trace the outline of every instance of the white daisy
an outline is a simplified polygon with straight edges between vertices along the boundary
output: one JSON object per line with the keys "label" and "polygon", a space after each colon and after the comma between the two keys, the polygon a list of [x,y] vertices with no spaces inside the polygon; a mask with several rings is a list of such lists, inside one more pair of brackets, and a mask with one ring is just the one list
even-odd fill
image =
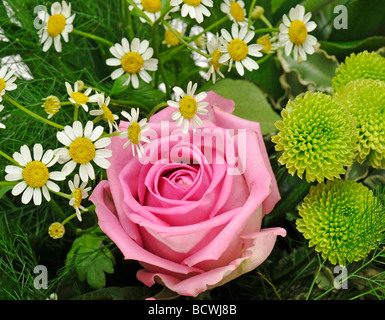
{"label": "white daisy", "polygon": [[180,109],[172,114],[172,119],[176,121],[177,127],[182,125],[183,133],[188,133],[190,121],[193,131],[197,130],[196,129],[196,125],[202,126],[203,122],[202,121],[197,114],[204,115],[208,113],[208,109],[204,109],[210,104],[207,102],[200,102],[207,97],[206,92],[202,92],[194,97],[195,92],[197,88],[197,84],[195,82],[194,86],[191,81],[188,84],[186,94],[180,87],[174,87],[173,90],[176,96],[176,100],[179,100],[179,102],[169,100],[167,103],[172,107]]}
{"label": "white daisy", "polygon": [[317,39],[314,36],[307,34],[312,31],[317,27],[316,23],[310,20],[312,14],[310,12],[305,15],[305,8],[298,4],[296,7],[291,9],[289,13],[289,18],[285,15],[283,15],[283,23],[279,27],[280,30],[279,37],[280,46],[285,47],[285,54],[289,56],[293,48],[294,59],[298,61],[298,54],[304,60],[306,60],[306,54],[313,54],[315,51],[315,47],[317,43]]}
{"label": "white daisy", "polygon": [[244,75],[244,66],[248,71],[257,70],[259,66],[257,62],[247,56],[261,57],[263,53],[259,52],[264,48],[259,44],[255,44],[247,45],[253,39],[254,35],[254,31],[248,31],[247,26],[244,26],[239,29],[237,24],[233,23],[231,30],[231,35],[227,30],[223,29],[221,30],[222,38],[220,38],[222,44],[219,48],[219,50],[223,55],[218,59],[219,63],[225,63],[230,60],[229,67],[229,72],[231,68],[234,61],[237,72],[242,76]]}
{"label": "white daisy", "polygon": [[12,195],[16,196],[23,193],[21,200],[23,204],[29,203],[32,198],[35,205],[40,205],[42,201],[42,194],[47,201],[51,201],[49,190],[56,192],[60,191],[59,186],[50,180],[61,181],[65,180],[66,176],[64,173],[59,171],[49,172],[49,168],[57,162],[58,157],[54,155],[54,151],[48,149],[43,155],[43,149],[41,144],[35,144],[33,148],[33,160],[29,148],[24,144],[20,149],[20,153],[16,151],[13,155],[14,160],[21,166],[8,165],[5,169],[6,175],[4,180],[13,181],[23,180],[15,185],[12,191]]}
{"label": "white daisy", "polygon": [[104,98],[104,93],[100,93],[99,96],[98,101],[99,109],[95,110],[91,110],[89,113],[91,115],[100,117],[102,119],[108,123],[109,127],[109,132],[112,133],[114,128],[117,130],[119,130],[117,125],[116,122],[119,118],[116,114],[113,114],[108,106],[110,102],[110,96],[105,99]]}
{"label": "white daisy", "polygon": [[79,170],[80,177],[82,181],[87,182],[89,177],[93,181],[95,178],[95,173],[91,161],[92,161],[101,168],[108,169],[110,165],[109,161],[104,158],[112,157],[112,151],[104,148],[111,143],[111,139],[108,137],[104,137],[100,138],[104,130],[102,126],[93,127],[93,121],[88,121],[83,130],[83,126],[80,121],[75,121],[72,126],[66,125],[63,131],[57,132],[57,139],[67,147],[65,148],[60,148],[55,150],[55,153],[60,156],[58,162],[61,164],[65,164],[61,170],[67,175],[73,172],[73,171],[78,164],[80,165]]}
{"label": "white daisy", "polygon": [[148,130],[150,126],[147,122],[146,117],[138,122],[139,116],[139,109],[131,108],[131,114],[125,111],[121,112],[122,115],[129,120],[130,124],[126,131],[122,132],[119,136],[123,139],[129,139],[123,146],[125,149],[130,143],[132,147],[132,151],[133,157],[137,153],[140,159],[144,151],[143,145],[140,143],[143,142],[147,143],[151,141],[146,137],[142,136],[142,133]]}
{"label": "white daisy", "polygon": [[12,70],[8,72],[8,68],[7,66],[3,66],[0,70],[0,101],[2,101],[2,97],[6,92],[7,91],[11,91],[17,89],[17,85],[13,83],[16,79],[15,75],[14,77],[15,70]]}
{"label": "white daisy", "polygon": [[188,14],[192,19],[196,19],[197,23],[202,23],[204,19],[203,16],[205,16],[209,17],[211,14],[209,10],[205,7],[213,7],[213,1],[211,0],[171,0],[170,3],[171,6],[178,6],[182,4],[183,2],[182,10],[181,8],[181,13],[182,17],[186,17]]}
{"label": "white daisy", "polygon": [[221,4],[220,8],[223,13],[227,14],[230,20],[242,26],[247,25],[248,23],[248,19],[246,18],[246,14],[245,5],[243,1],[239,0],[240,1],[234,0],[224,0]]}
{"label": "white daisy", "polygon": [[[0,123],[0,127],[1,129],[5,129],[6,127],[4,124]],[[4,106],[2,105],[0,105],[0,113],[4,108]]]}
{"label": "white daisy", "polygon": [[79,221],[82,221],[81,214],[80,210],[87,211],[89,210],[81,205],[81,201],[89,196],[88,192],[91,190],[91,186],[86,188],[87,182],[82,182],[81,186],[80,184],[80,179],[78,174],[77,173],[74,177],[74,181],[70,180],[68,182],[72,197],[69,202],[69,205],[73,207],[75,210]]}
{"label": "white daisy", "polygon": [[58,2],[53,3],[51,7],[51,15],[45,11],[38,12],[38,17],[46,24],[37,32],[40,37],[40,43],[43,44],[43,51],[46,52],[51,46],[54,42],[54,46],[57,52],[62,52],[61,36],[65,42],[69,41],[68,35],[73,29],[73,24],[72,24],[76,14],[71,15],[71,3],[67,4],[64,0],[61,4]]}
{"label": "white daisy", "polygon": [[110,48],[110,51],[115,58],[110,58],[106,60],[106,64],[110,66],[121,66],[111,74],[111,78],[114,80],[118,78],[124,74],[128,74],[128,80],[122,85],[129,85],[131,80],[134,88],[139,88],[139,83],[138,74],[144,82],[149,83],[152,79],[147,71],[156,71],[158,67],[158,60],[152,57],[154,52],[153,48],[149,47],[149,40],[144,40],[141,42],[138,38],[134,38],[130,44],[126,38],[122,38],[122,44],[118,43],[114,46]]}
{"label": "white daisy", "polygon": [[74,85],[74,91],[71,86],[68,82],[65,82],[66,89],[69,96],[69,101],[75,105],[80,106],[82,106],[85,111],[88,112],[88,108],[87,103],[90,102],[97,102],[99,98],[99,94],[95,94],[89,97],[90,92],[91,94],[92,88],[88,88],[84,93],[80,92],[79,83],[77,80]]}
{"label": "white daisy", "polygon": [[210,53],[210,58],[208,59],[209,65],[209,69],[206,76],[206,80],[209,81],[211,77],[214,84],[216,81],[216,74],[217,74],[223,78],[224,78],[224,76],[220,70],[220,66],[223,64],[219,63],[219,59],[222,55],[222,54],[219,50],[221,43],[217,34],[215,38],[214,36],[211,40],[207,42],[207,48],[209,55]]}
{"label": "white daisy", "polygon": [[[133,1],[137,6],[140,10],[141,9],[152,22],[156,21],[161,15],[161,0],[133,0]],[[175,12],[179,10],[179,7],[174,7],[168,12]],[[145,23],[149,22],[145,19],[141,17],[138,18],[144,23]],[[134,6],[130,5],[128,9],[133,10]],[[163,18],[165,19],[169,18],[168,14]]]}

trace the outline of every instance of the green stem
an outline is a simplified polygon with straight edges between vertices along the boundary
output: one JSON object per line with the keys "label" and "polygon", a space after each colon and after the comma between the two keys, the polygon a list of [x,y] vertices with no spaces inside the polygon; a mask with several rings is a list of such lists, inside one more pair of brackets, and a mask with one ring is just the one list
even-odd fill
{"label": "green stem", "polygon": [[78,119],[78,112],[80,107],[79,105],[75,105],[74,110],[74,121],[77,121]]}
{"label": "green stem", "polygon": [[[273,28],[273,27],[269,20],[268,20],[263,14],[260,18],[263,23],[265,23],[265,25],[269,28]],[[279,32],[279,28],[277,28],[278,30]]]}
{"label": "green stem", "polygon": [[248,30],[250,30],[251,23],[252,17],[252,13],[253,9],[255,6],[257,0],[253,0],[249,9],[248,20]]}
{"label": "green stem", "polygon": [[101,135],[101,137],[99,138],[110,137],[117,136],[121,134],[121,132],[112,132],[114,133],[106,134]]}
{"label": "green stem", "polygon": [[74,218],[75,217],[77,217],[76,211],[75,213],[71,215],[62,221],[61,224],[64,225]]}
{"label": "green stem", "polygon": [[163,21],[164,25],[166,25],[169,30],[178,38],[181,43],[182,43],[187,47],[201,55],[207,58],[210,58],[210,55],[204,53],[198,49],[192,46],[181,37],[171,26],[167,21]]}
{"label": "green stem", "polygon": [[168,105],[168,103],[160,103],[154,107],[147,116],[148,121],[155,112],[156,112],[160,109],[164,107],[167,107]]}
{"label": "green stem", "polygon": [[141,103],[136,101],[122,100],[111,99],[110,102],[110,104],[115,105],[122,106],[128,105],[141,107],[145,108],[147,106]]}
{"label": "green stem", "polygon": [[0,187],[14,186],[15,185],[19,182],[17,181],[0,181]]}
{"label": "green stem", "polygon": [[254,30],[254,31],[256,34],[259,33],[264,33],[275,32],[279,32],[279,28],[262,28],[258,29]]}
{"label": "green stem", "polygon": [[189,40],[194,41],[204,34],[216,27],[222,24],[228,20],[229,19],[227,15],[226,16],[212,24],[205,29],[197,35],[191,38],[191,39]]}
{"label": "green stem", "polygon": [[60,125],[55,123],[36,114],[18,103],[12,99],[7,95],[4,95],[3,97],[12,104],[26,113],[39,120],[45,123],[62,130],[64,129],[64,126]]}
{"label": "green stem", "polygon": [[114,43],[110,41],[95,35],[85,32],[75,29],[71,32],[85,37],[86,37],[99,42],[106,44],[110,46],[114,46],[115,45]]}
{"label": "green stem", "polygon": [[19,163],[18,163],[12,158],[0,150],[0,155],[11,162],[15,165],[21,167]]}
{"label": "green stem", "polygon": [[65,198],[69,200],[71,199],[71,195],[58,191],[54,191],[50,189],[50,193],[51,192],[55,194]]}

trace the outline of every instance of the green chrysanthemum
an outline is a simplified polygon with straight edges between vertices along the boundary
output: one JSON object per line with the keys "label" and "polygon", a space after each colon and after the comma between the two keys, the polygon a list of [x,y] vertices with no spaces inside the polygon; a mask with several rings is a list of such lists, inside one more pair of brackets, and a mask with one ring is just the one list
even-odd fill
{"label": "green chrysanthemum", "polygon": [[335,180],[319,184],[311,187],[309,193],[305,198],[299,209],[299,215],[302,217],[296,221],[297,228],[309,242],[309,246],[315,246],[315,250],[321,253],[323,258],[328,258],[332,264],[346,265],[347,262],[358,261],[364,258],[375,246],[380,239],[382,234],[385,229],[385,217],[384,208],[380,200],[374,195],[372,190],[357,182],[349,180]]}
{"label": "green chrysanthemum", "polygon": [[347,84],[351,81],[359,79],[371,79],[385,81],[385,58],[374,52],[365,51],[357,54],[353,53],[345,59],[345,62],[341,64],[340,68],[336,70],[334,78],[332,80],[332,91],[333,93],[339,90],[339,88]]}
{"label": "green chrysanthemum", "polygon": [[289,101],[285,109],[282,110],[281,115],[283,119],[276,122],[275,125],[279,131],[277,135],[271,138],[276,145],[274,150],[283,152],[278,160],[282,165],[286,165],[288,171],[292,176],[296,173],[301,179],[305,172],[307,182],[319,181],[317,182],[323,182],[325,178],[331,180],[335,178],[340,178],[340,174],[345,173],[345,167],[352,164],[355,156],[358,134],[355,121],[347,110],[334,101],[331,96],[321,93],[315,93],[307,92],[304,97],[300,96],[293,101]]}
{"label": "green chrysanthemum", "polygon": [[369,79],[361,79],[349,82],[346,86],[342,87],[333,97],[341,106],[345,106],[355,119],[359,133],[357,160],[360,164],[369,156],[370,163],[374,168],[385,169],[385,82]]}

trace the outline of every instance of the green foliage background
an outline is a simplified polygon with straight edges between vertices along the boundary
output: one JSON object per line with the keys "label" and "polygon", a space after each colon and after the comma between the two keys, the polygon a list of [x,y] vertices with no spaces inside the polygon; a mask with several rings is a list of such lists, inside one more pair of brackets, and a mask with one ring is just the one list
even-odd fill
{"label": "green foliage background", "polygon": [[[225,73],[226,79],[213,84],[205,82],[199,74],[200,69],[192,59],[185,59],[191,53],[187,48],[169,49],[163,45],[159,47],[168,82],[172,86],[186,87],[189,81],[197,82],[202,90],[214,90],[235,101],[237,115],[262,123],[271,162],[276,173],[283,199],[264,221],[264,226],[281,226],[287,229],[288,237],[278,240],[278,244],[267,261],[257,269],[223,286],[203,294],[201,298],[214,299],[350,299],[358,298],[384,299],[384,254],[380,247],[367,261],[350,266],[352,276],[349,290],[332,290],[333,269],[319,258],[295,229],[296,207],[309,189],[309,184],[295,177],[288,176],[278,165],[269,137],[275,130],[273,124],[288,100],[310,89],[328,92],[335,69],[350,53],[366,50],[384,52],[385,42],[385,7],[382,0],[304,0],[260,0],[256,3],[265,9],[265,17],[278,27],[283,15],[298,3],[302,3],[311,13],[318,26],[314,33],[321,45],[321,50],[301,65],[281,55],[271,56],[255,71],[240,78],[235,72]],[[61,240],[51,240],[47,231],[50,224],[69,215],[68,201],[60,198],[37,207],[32,204],[22,205],[19,199],[11,195],[8,187],[0,187],[0,299],[45,299],[55,291],[61,299],[143,299],[158,293],[161,287],[146,288],[136,280],[135,273],[140,267],[136,261],[124,261],[121,254],[104,234],[95,229],[91,239],[84,235],[81,247],[72,246],[74,241],[78,244],[79,230],[94,226],[95,218],[92,214],[84,216],[84,222],[74,222]],[[0,31],[10,41],[0,41],[0,58],[19,56],[22,63],[15,62],[20,68],[24,63],[28,68],[29,78],[19,77],[16,82],[19,87],[9,95],[17,102],[43,117],[42,99],[52,94],[67,102],[64,81],[72,83],[80,79],[87,85],[111,93],[116,100],[130,100],[139,105],[144,116],[156,105],[166,100],[166,94],[157,89],[162,80],[158,74],[150,85],[141,82],[139,89],[133,90],[130,86],[119,91],[110,78],[112,69],[104,63],[110,56],[108,45],[71,33],[69,43],[63,43],[63,53],[58,53],[52,48],[46,53],[42,52],[33,22],[36,17],[33,9],[40,4],[50,7],[53,2],[34,0],[7,0],[7,7],[0,2]],[[127,1],[72,0],[72,12],[76,14],[74,28],[117,43],[124,37],[131,39],[133,35],[143,40],[151,38],[149,27],[129,12]],[[10,155],[24,144],[31,146],[39,141],[46,149],[59,147],[55,129],[44,125],[4,101],[6,118],[1,120],[8,128],[0,131],[1,149]],[[347,174],[373,188],[384,182],[384,172],[354,165]],[[347,6],[349,15],[348,30],[333,29],[333,7],[341,4]],[[47,266],[49,273],[49,290],[36,290],[33,285],[34,267],[39,264]],[[72,106],[64,106],[51,120],[63,125],[68,124],[73,114]],[[216,0],[211,16],[201,25],[204,29],[224,16]],[[79,280],[77,270],[85,265],[94,266],[98,263],[102,269],[83,271]],[[4,181],[6,160],[0,157],[0,181]],[[134,105],[117,104],[111,108],[115,114]],[[190,19],[185,19],[187,23],[186,36],[195,23]],[[229,28],[230,21],[211,32],[219,32],[222,27]],[[82,249],[85,253],[84,258],[92,261],[85,262],[79,253]],[[94,282],[101,274],[105,282]],[[244,0],[247,11],[252,1]],[[159,39],[163,38],[164,29],[160,27]],[[85,113],[80,112],[80,120],[86,120]],[[98,170],[98,180],[103,178],[103,172]],[[61,184],[64,191],[69,192],[67,184]],[[258,20],[254,27],[265,27]],[[14,12],[10,17],[8,6]],[[77,252],[76,259],[70,258]]]}

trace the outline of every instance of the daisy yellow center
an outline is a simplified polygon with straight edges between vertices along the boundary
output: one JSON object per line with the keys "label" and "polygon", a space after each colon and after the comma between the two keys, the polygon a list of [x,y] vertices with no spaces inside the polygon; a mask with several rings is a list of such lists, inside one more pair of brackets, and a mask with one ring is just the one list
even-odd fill
{"label": "daisy yellow center", "polygon": [[105,118],[108,122],[113,123],[114,121],[115,120],[113,115],[111,111],[106,104],[103,103],[101,109],[102,109],[104,118]]}
{"label": "daisy yellow center", "polygon": [[65,27],[66,23],[66,18],[61,14],[55,14],[49,17],[47,24],[47,30],[48,34],[52,37],[55,37],[62,33]]}
{"label": "daisy yellow center", "polygon": [[[170,46],[175,46],[179,45],[180,42],[177,36],[170,30],[166,30],[165,35],[165,43]],[[181,36],[181,32],[180,34],[177,30],[176,32]]]}
{"label": "daisy yellow center", "polygon": [[141,3],[143,7],[144,10],[148,12],[153,13],[161,11],[161,0],[142,0]]}
{"label": "daisy yellow center", "polygon": [[80,92],[72,92],[71,97],[77,104],[85,104],[89,101],[89,97],[85,94]]}
{"label": "daisy yellow center", "polygon": [[84,164],[89,162],[94,159],[96,152],[95,146],[90,139],[83,137],[79,137],[81,138],[76,138],[71,144],[69,148],[69,154],[72,159],[76,162],[80,164]]}
{"label": "daisy yellow center", "polygon": [[230,13],[233,18],[238,22],[243,22],[245,18],[244,10],[243,9],[240,4],[235,1],[233,1],[230,6]]}
{"label": "daisy yellow center", "polygon": [[296,45],[300,45],[305,42],[306,38],[307,38],[308,32],[306,26],[304,22],[299,20],[294,20],[291,24],[289,28],[289,33],[288,33],[290,41]]}
{"label": "daisy yellow center", "polygon": [[263,46],[263,49],[260,51],[265,54],[266,54],[270,52],[272,47],[272,45],[268,35],[260,37],[257,40],[257,44],[259,44]]}
{"label": "daisy yellow center", "polygon": [[51,224],[49,228],[49,234],[53,239],[57,239],[62,238],[65,232],[64,224],[63,226],[60,222],[55,222]]}
{"label": "daisy yellow center", "polygon": [[45,104],[44,102],[43,106],[45,110],[48,114],[55,114],[59,111],[60,107],[60,101],[57,97],[53,96],[50,96],[45,99]]}
{"label": "daisy yellow center", "polygon": [[197,105],[196,101],[193,97],[189,96],[184,96],[180,101],[179,106],[179,110],[182,116],[187,119],[190,119],[194,117],[197,111]]}
{"label": "daisy yellow center", "polygon": [[212,57],[212,58],[210,62],[213,66],[215,70],[218,70],[220,68],[221,64],[219,63],[219,59],[222,55],[222,53],[217,49],[213,52]]}
{"label": "daisy yellow center", "polygon": [[129,52],[124,55],[121,60],[122,67],[125,72],[130,74],[134,74],[138,73],[143,66],[144,65],[144,61],[140,54],[136,52]]}
{"label": "daisy yellow center", "polygon": [[0,78],[0,94],[6,87],[6,83],[4,79],[2,78]]}
{"label": "daisy yellow center", "polygon": [[73,193],[73,195],[75,199],[74,206],[78,207],[79,208],[81,204],[82,198],[82,194],[83,192],[81,188],[76,188]]}
{"label": "daisy yellow center", "polygon": [[128,132],[128,139],[134,144],[138,144],[140,141],[141,134],[141,130],[140,126],[137,122],[133,122],[128,128],[127,130]]}
{"label": "daisy yellow center", "polygon": [[48,169],[45,164],[39,161],[32,161],[27,164],[23,170],[22,174],[23,178],[27,185],[33,188],[39,188],[44,186],[47,182],[49,178],[49,173]]}
{"label": "daisy yellow center", "polygon": [[233,61],[240,61],[247,57],[248,51],[248,47],[246,43],[242,40],[238,39],[234,39],[229,43],[228,48],[228,52]]}
{"label": "daisy yellow center", "polygon": [[188,5],[195,7],[199,5],[200,5],[201,1],[202,0],[184,0],[182,1]]}

